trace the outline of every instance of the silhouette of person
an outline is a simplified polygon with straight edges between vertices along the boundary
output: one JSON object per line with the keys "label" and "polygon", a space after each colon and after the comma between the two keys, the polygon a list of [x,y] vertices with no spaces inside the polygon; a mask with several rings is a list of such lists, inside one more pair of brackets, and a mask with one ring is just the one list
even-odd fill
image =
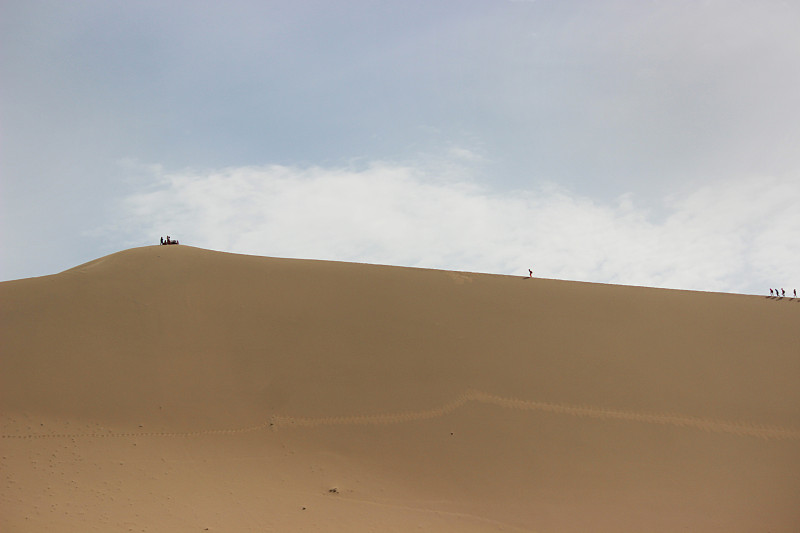
{"label": "silhouette of person", "polygon": [[773,289],[771,288],[769,289],[770,295],[771,296],[773,296]]}
{"label": "silhouette of person", "polygon": [[164,245],[164,240],[163,235],[160,239],[160,244],[163,245]]}
{"label": "silhouette of person", "polygon": [[785,291],[782,287],[781,291],[782,293],[781,295],[782,297],[785,296]]}
{"label": "silhouette of person", "polygon": [[793,292],[794,298],[798,297],[797,296],[797,293],[795,288]]}
{"label": "silhouette of person", "polygon": [[529,277],[532,277],[532,271],[533,270],[529,269]]}

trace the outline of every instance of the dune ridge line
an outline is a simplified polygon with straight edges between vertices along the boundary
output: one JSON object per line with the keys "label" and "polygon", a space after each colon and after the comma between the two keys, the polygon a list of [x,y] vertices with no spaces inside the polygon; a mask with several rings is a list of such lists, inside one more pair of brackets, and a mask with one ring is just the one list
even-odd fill
{"label": "dune ridge line", "polygon": [[390,414],[309,418],[278,416],[273,417],[273,423],[279,427],[285,426],[356,425],[368,425],[389,424],[428,419],[439,417],[454,411],[470,401],[512,409],[545,412],[598,419],[615,420],[622,420],[700,429],[708,431],[758,437],[768,439],[779,439],[800,440],[800,430],[771,426],[765,426],[748,423],[714,420],[688,416],[636,412],[586,406],[581,406],[507,398],[475,390],[469,390],[454,400],[440,407],[428,410]]}
{"label": "dune ridge line", "polygon": [[751,423],[716,420],[688,416],[638,412],[595,407],[542,402],[509,398],[469,389],[457,398],[439,407],[426,410],[379,414],[323,417],[298,417],[275,415],[262,424],[230,429],[214,429],[185,432],[106,432],[96,433],[0,435],[3,438],[66,438],[87,437],[100,438],[111,437],[158,436],[188,437],[205,435],[246,433],[273,428],[307,427],[345,425],[385,425],[437,418],[455,411],[469,402],[475,402],[510,409],[534,411],[605,420],[620,420],[698,429],[713,432],[755,437],[771,440],[800,440],[800,430],[775,426],[759,425]]}

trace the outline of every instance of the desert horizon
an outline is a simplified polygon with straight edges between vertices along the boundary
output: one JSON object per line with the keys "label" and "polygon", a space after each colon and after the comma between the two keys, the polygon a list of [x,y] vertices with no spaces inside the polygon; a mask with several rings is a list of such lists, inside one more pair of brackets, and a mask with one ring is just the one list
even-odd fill
{"label": "desert horizon", "polygon": [[357,531],[704,532],[796,531],[800,525],[800,311],[796,298],[663,289],[442,270],[241,255],[191,247],[157,245],[120,251],[50,276],[0,282],[0,391],[3,483],[0,528],[4,531]]}

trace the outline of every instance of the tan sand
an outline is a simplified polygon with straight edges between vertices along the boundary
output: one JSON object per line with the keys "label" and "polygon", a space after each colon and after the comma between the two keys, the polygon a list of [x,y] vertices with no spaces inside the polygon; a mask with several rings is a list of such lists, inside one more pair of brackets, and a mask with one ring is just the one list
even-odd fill
{"label": "tan sand", "polygon": [[155,246],[124,251],[52,276],[0,283],[0,386],[2,466],[0,532],[215,531],[480,532],[484,531],[575,532],[795,532],[800,531],[800,301],[357,264],[265,258],[219,253],[183,246]]}

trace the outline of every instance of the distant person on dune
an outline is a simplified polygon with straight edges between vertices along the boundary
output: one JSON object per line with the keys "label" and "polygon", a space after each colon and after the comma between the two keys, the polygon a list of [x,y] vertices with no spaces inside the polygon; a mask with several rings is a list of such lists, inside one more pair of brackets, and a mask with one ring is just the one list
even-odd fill
{"label": "distant person on dune", "polygon": [[532,277],[532,271],[533,270],[529,269],[529,277]]}
{"label": "distant person on dune", "polygon": [[[773,289],[771,288],[769,289],[770,293],[770,296],[773,296]],[[163,245],[163,242],[162,243]]]}

